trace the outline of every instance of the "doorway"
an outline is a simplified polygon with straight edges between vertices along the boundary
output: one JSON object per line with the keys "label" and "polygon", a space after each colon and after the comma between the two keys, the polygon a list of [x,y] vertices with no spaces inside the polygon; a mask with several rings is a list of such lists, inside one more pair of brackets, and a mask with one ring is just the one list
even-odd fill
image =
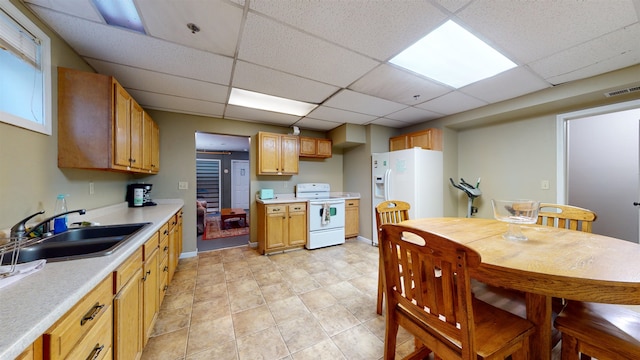
{"label": "doorway", "polygon": [[640,127],[640,101],[634,101],[565,114],[559,116],[559,151],[562,157],[558,159],[558,182],[559,186],[558,191],[558,203],[566,203],[595,211],[598,216],[593,225],[593,232],[599,234],[618,238],[637,243],[639,239],[639,208],[633,203],[640,201],[640,151],[639,147]]}
{"label": "doorway", "polygon": [[[249,241],[248,231],[249,227],[248,217],[250,202],[250,170],[249,159],[250,137],[200,132],[196,132],[196,174],[197,184],[196,197],[201,206],[206,203],[206,213],[204,217],[198,216],[198,227],[203,229],[202,234],[198,236],[197,245],[198,252],[244,245],[248,245]],[[220,215],[229,211],[224,209],[240,209],[245,210],[246,214],[242,221],[233,221]]]}

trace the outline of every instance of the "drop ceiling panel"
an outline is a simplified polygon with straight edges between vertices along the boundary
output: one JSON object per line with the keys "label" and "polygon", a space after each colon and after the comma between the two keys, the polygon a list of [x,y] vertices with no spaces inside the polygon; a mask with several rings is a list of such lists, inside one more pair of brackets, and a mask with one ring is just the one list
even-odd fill
{"label": "drop ceiling panel", "polygon": [[[383,64],[367,74],[350,86],[349,89],[365,94],[407,105],[414,105],[440,96],[452,90],[445,86],[426,79],[391,65]],[[414,97],[418,95],[417,99]]]}
{"label": "drop ceiling panel", "polygon": [[307,117],[329,121],[344,123],[363,124],[372,120],[376,118],[376,116],[368,115],[360,113],[333,108],[326,106],[319,106],[310,113]]}
{"label": "drop ceiling panel", "polygon": [[306,117],[293,124],[303,129],[319,130],[326,131],[331,130],[339,126],[345,122],[334,122],[316,119]]}
{"label": "drop ceiling panel", "polygon": [[251,121],[286,126],[290,126],[300,119],[300,117],[296,116],[272,112],[266,111],[231,105],[228,105],[225,114],[225,118],[241,120],[247,120]]}
{"label": "drop ceiling panel", "polygon": [[401,104],[349,90],[342,90],[327,101],[325,103],[326,106],[377,116],[384,116],[393,112],[395,112],[406,107],[406,105]]}
{"label": "drop ceiling panel", "polygon": [[177,97],[132,89],[127,89],[133,98],[144,108],[154,109],[180,113],[191,114],[215,117],[222,117],[225,104]]}
{"label": "drop ceiling panel", "polygon": [[[149,35],[183,45],[232,57],[235,52],[240,30],[243,12],[242,7],[222,0],[192,1],[158,0],[137,0],[136,3],[142,15],[142,20]],[[194,34],[187,27],[187,23],[195,23],[201,31]]]}
{"label": "drop ceiling panel", "polygon": [[203,81],[180,77],[122,65],[110,63],[92,59],[87,59],[90,65],[100,73],[114,76],[125,88],[157,93],[185,98],[190,98],[198,100],[212,101],[220,103],[225,103],[228,95],[228,87]]}
{"label": "drop ceiling panel", "polygon": [[134,32],[106,25],[95,23],[66,15],[53,12],[39,7],[38,14],[47,22],[53,25],[54,30],[60,34],[82,56],[171,74],[223,84],[229,84],[232,66],[232,59],[203,51],[160,40]]}
{"label": "drop ceiling panel", "polygon": [[407,108],[400,110],[384,117],[393,120],[401,121],[405,123],[417,123],[435,119],[440,117],[443,115],[434,112],[414,107],[407,107]]}
{"label": "drop ceiling panel", "polygon": [[514,1],[476,0],[458,14],[461,20],[473,30],[479,32],[493,42],[509,56],[522,63],[527,63],[540,59],[619,29],[638,21],[636,11],[632,0],[595,1]]}
{"label": "drop ceiling panel", "polygon": [[63,1],[49,0],[26,0],[25,3],[36,5],[50,9],[54,9],[59,12],[82,18],[99,23],[105,23],[102,17],[90,0],[67,0]]}
{"label": "drop ceiling panel", "polygon": [[428,1],[331,1],[329,6],[324,1],[274,1],[252,2],[251,8],[306,32],[372,57],[380,61],[386,61],[418,40],[444,21],[447,15]]}
{"label": "drop ceiling panel", "polygon": [[441,97],[431,100],[416,106],[416,107],[438,113],[447,115],[469,110],[487,105],[487,103],[457,91],[446,94]]}
{"label": "drop ceiling panel", "polygon": [[530,67],[554,84],[562,83],[607,72],[640,63],[640,24],[635,24],[624,29],[616,31],[594,40],[566,50],[532,63]]}
{"label": "drop ceiling panel", "polygon": [[251,90],[267,94],[306,102],[317,103],[321,102],[339,89],[338,87],[322,83],[253,64],[242,61],[238,61],[236,65],[233,81],[233,86],[238,88]]}
{"label": "drop ceiling panel", "polygon": [[459,90],[464,93],[485,101],[488,103],[497,102],[520,96],[550,87],[551,85],[543,80],[538,76],[523,67],[519,67],[504,72],[488,79],[471,84]]}
{"label": "drop ceiling panel", "polygon": [[247,17],[247,23],[243,34],[238,57],[243,60],[303,77],[333,85],[345,87],[379,64],[378,63],[361,55],[281,24],[251,13]]}
{"label": "drop ceiling panel", "polygon": [[405,127],[410,125],[411,124],[399,121],[386,118],[377,118],[377,119],[371,122],[370,124],[372,124],[390,127],[395,128],[400,128]]}

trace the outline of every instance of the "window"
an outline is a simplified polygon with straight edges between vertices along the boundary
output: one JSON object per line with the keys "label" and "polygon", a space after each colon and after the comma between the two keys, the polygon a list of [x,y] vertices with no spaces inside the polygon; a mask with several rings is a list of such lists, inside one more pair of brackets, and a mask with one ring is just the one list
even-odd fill
{"label": "window", "polygon": [[48,36],[7,0],[0,0],[0,80],[0,121],[44,134],[51,135],[51,75],[50,42]]}
{"label": "window", "polygon": [[207,201],[207,211],[210,212],[219,211],[220,207],[221,179],[220,169],[222,161],[214,159],[196,159],[197,194],[197,199],[202,199]]}

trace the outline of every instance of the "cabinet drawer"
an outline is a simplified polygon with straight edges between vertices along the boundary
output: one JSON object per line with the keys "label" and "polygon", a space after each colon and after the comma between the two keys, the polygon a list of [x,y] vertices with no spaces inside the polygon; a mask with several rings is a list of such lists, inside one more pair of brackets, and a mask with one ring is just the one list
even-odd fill
{"label": "cabinet drawer", "polygon": [[266,207],[266,210],[267,214],[279,213],[283,213],[286,211],[287,207],[285,204],[282,204],[278,205],[270,205]]}
{"label": "cabinet drawer", "polygon": [[115,289],[114,293],[118,293],[120,290],[138,270],[140,270],[142,266],[142,248],[138,248],[134,254],[133,254],[118,267],[114,273]]}
{"label": "cabinet drawer", "polygon": [[304,203],[298,203],[294,204],[289,204],[288,206],[288,210],[290,213],[293,212],[302,212],[306,211],[306,204]]}
{"label": "cabinet drawer", "polygon": [[160,261],[161,261],[167,257],[169,252],[169,242],[168,237],[166,237],[162,239],[160,243],[160,250],[159,257]]}
{"label": "cabinet drawer", "polygon": [[168,263],[168,259],[166,256],[159,266],[159,272],[158,270],[159,278],[159,304],[161,304],[165,294],[168,288],[169,270]]}
{"label": "cabinet drawer", "polygon": [[51,359],[64,359],[80,339],[93,328],[96,324],[107,312],[111,312],[111,304],[113,296],[112,288],[113,284],[112,276],[108,276],[81,300],[56,324],[44,335],[44,347],[45,357]]}
{"label": "cabinet drawer", "polygon": [[177,223],[177,214],[176,214],[172,216],[168,222],[168,231],[170,231],[174,228]]}
{"label": "cabinet drawer", "polygon": [[355,199],[351,200],[345,200],[345,208],[359,207],[359,201],[358,199]]}
{"label": "cabinet drawer", "polygon": [[164,224],[163,224],[159,230],[158,232],[160,236],[160,242],[161,242],[166,238],[168,237],[169,233],[169,222],[168,222]]}
{"label": "cabinet drawer", "polygon": [[96,324],[69,354],[67,358],[70,359],[93,359],[91,360],[107,359],[106,355],[108,355],[112,347],[112,330],[113,314],[111,306],[108,311],[100,318]]}
{"label": "cabinet drawer", "polygon": [[146,261],[152,254],[155,251],[159,248],[159,235],[157,232],[148,240],[147,240],[143,246],[143,260]]}

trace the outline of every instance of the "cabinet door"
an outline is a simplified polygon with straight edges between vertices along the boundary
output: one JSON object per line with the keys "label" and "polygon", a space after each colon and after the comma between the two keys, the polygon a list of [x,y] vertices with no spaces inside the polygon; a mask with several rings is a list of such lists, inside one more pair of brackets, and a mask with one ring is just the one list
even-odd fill
{"label": "cabinet door", "polygon": [[302,137],[299,138],[300,144],[300,156],[315,156],[317,152],[316,145],[316,139],[312,138]]}
{"label": "cabinet door", "polygon": [[298,137],[294,136],[281,136],[281,164],[282,174],[298,174],[299,162],[299,147]]}
{"label": "cabinet door", "polygon": [[317,151],[317,155],[321,157],[328,158],[332,157],[332,141],[329,139],[318,139]]}
{"label": "cabinet door", "polygon": [[145,345],[153,330],[153,325],[159,309],[159,290],[158,253],[160,252],[156,250],[150,256],[146,257],[143,270],[144,272],[142,277],[143,281],[143,346]]}
{"label": "cabinet door", "polygon": [[258,140],[259,162],[258,174],[276,174],[281,171],[280,164],[280,137],[278,134],[264,133],[260,132]]}
{"label": "cabinet door", "polygon": [[113,150],[114,156],[114,165],[126,167],[130,165],[129,158],[130,160],[131,145],[130,128],[131,122],[130,113],[130,107],[131,97],[120,84],[114,81],[115,92],[115,104],[114,135],[114,146]]}
{"label": "cabinet door", "polygon": [[153,139],[153,121],[149,115],[143,111],[142,141],[142,163],[141,168],[145,171],[150,172],[154,169],[152,167]]}
{"label": "cabinet door", "polygon": [[138,267],[138,271],[134,275],[122,288],[114,299],[114,346],[115,350],[114,359],[123,360],[137,359],[141,356],[142,346],[142,308],[141,304],[142,294],[142,269]]}
{"label": "cabinet door", "polygon": [[[176,228],[174,225],[172,228],[170,224],[169,234],[168,239],[169,237],[169,248],[168,261],[169,271],[168,280],[170,284],[171,282],[177,266],[177,256],[180,254],[177,254],[177,247]],[[173,219],[169,221],[173,221]]]}
{"label": "cabinet door", "polygon": [[408,139],[406,135],[402,135],[404,136],[393,137],[389,139],[389,150],[392,151],[407,149],[408,147]]}
{"label": "cabinet door", "polygon": [[133,169],[142,169],[143,163],[142,155],[143,151],[142,147],[143,145],[143,109],[135,100],[131,99],[130,101],[131,105],[131,118],[130,141],[131,145],[130,162],[130,167]]}
{"label": "cabinet door", "polygon": [[346,200],[345,205],[345,238],[356,237],[359,233],[359,200]]}
{"label": "cabinet door", "polygon": [[289,206],[288,231],[289,245],[293,246],[300,245],[305,245],[307,241],[307,219],[306,206],[303,204],[294,204]]}
{"label": "cabinet door", "polygon": [[267,206],[266,223],[266,249],[268,250],[276,248],[281,248],[287,245],[288,241],[287,236],[288,231],[287,227],[288,223],[286,216],[286,205],[278,205],[276,206]]}
{"label": "cabinet door", "polygon": [[152,141],[151,145],[152,153],[152,162],[151,164],[152,172],[155,173],[159,172],[160,166],[159,161],[160,157],[159,152],[160,154],[160,143],[159,145],[160,140],[159,129],[158,125],[154,122],[152,122]]}

